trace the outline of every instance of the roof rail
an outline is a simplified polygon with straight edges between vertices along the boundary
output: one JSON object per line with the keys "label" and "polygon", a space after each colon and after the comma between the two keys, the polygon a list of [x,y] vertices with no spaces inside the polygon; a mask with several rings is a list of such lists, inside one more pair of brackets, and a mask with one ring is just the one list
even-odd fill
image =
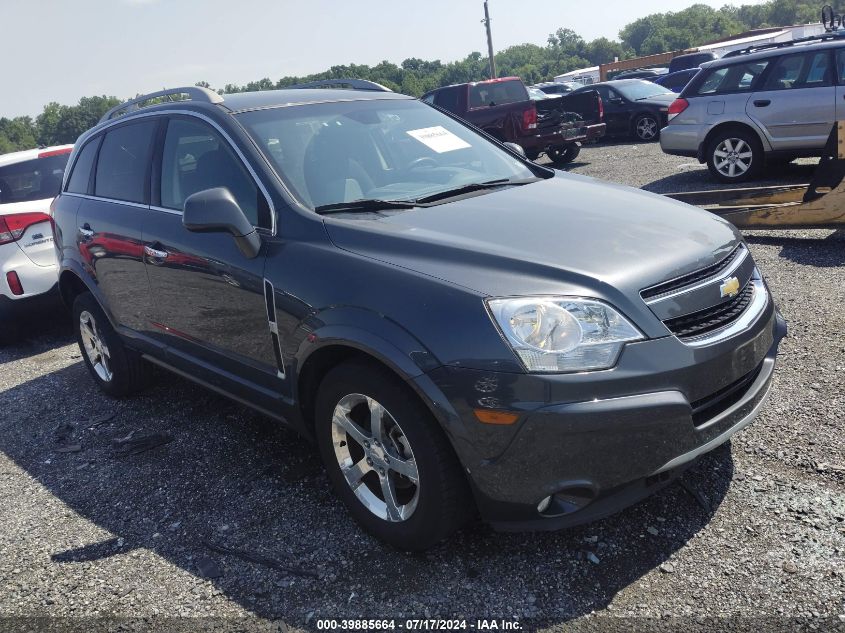
{"label": "roof rail", "polygon": [[293,85],[284,87],[283,89],[342,89],[363,90],[385,92],[393,92],[388,88],[375,82],[354,78],[340,78],[336,79],[327,79]]}
{"label": "roof rail", "polygon": [[189,100],[215,104],[221,103],[225,100],[222,96],[207,88],[195,86],[191,86],[164,90],[140,96],[120,104],[107,111],[100,119],[99,123],[115,118],[129,112],[141,109],[143,103],[158,98],[169,97],[171,101],[179,101],[185,99],[172,99],[177,95],[187,95]]}
{"label": "roof rail", "polygon": [[813,42],[817,42],[821,43],[827,41],[845,39],[845,31],[833,31],[806,37],[784,42],[767,43],[758,45],[754,45],[741,49],[730,51],[722,56],[725,58],[767,50],[789,47],[798,44],[804,44]]}

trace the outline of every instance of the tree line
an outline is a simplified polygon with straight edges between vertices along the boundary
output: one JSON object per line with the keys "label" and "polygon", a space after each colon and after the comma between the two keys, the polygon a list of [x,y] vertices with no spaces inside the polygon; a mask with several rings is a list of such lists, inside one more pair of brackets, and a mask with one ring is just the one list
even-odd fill
{"label": "tree line", "polygon": [[[627,25],[620,31],[618,41],[602,37],[587,41],[571,29],[561,28],[549,35],[544,45],[526,43],[509,47],[495,54],[497,71],[500,76],[518,75],[528,84],[544,81],[571,70],[660,52],[685,49],[752,29],[820,21],[820,4],[815,0],[771,0],[757,5],[727,6],[717,9],[699,3],[681,11],[651,14]],[[354,77],[380,83],[395,91],[415,96],[444,85],[482,80],[488,77],[488,59],[479,52],[472,52],[464,59],[446,63],[439,60],[407,59],[398,64],[384,61],[374,66],[353,64],[334,66],[325,71],[306,76],[285,76],[275,81],[265,78],[242,85],[228,84],[216,90],[221,93],[228,93],[278,89],[299,83],[345,77]],[[115,96],[82,97],[77,105],[47,104],[37,117],[0,118],[0,153],[42,146],[71,143],[83,132],[93,126],[107,109],[122,101]],[[197,86],[212,87],[206,82],[200,81]]]}

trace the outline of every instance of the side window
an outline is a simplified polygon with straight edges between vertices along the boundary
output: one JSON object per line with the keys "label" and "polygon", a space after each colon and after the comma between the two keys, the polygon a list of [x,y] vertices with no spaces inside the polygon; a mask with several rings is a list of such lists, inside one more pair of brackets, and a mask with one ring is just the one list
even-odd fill
{"label": "side window", "polygon": [[434,103],[440,107],[454,113],[458,113],[458,92],[457,88],[447,88],[437,92],[434,96]]}
{"label": "side window", "polygon": [[150,150],[158,120],[147,120],[142,122],[125,125],[107,132],[102,142],[97,163],[95,186],[95,195],[102,197],[139,203],[147,202],[146,179],[149,162]]}
{"label": "side window", "polygon": [[696,91],[696,95],[709,95],[751,91],[757,82],[756,81],[768,65],[768,61],[746,62],[710,70],[699,85]]}
{"label": "side window", "polygon": [[161,203],[163,207],[182,211],[186,198],[197,192],[217,187],[228,188],[253,226],[270,227],[269,211],[266,207],[266,201],[251,176],[225,140],[214,130],[203,122],[179,118],[174,118],[169,121],[163,148],[161,182]]}
{"label": "side window", "polygon": [[764,86],[763,90],[783,90],[799,88],[821,87],[831,85],[832,81],[832,74],[829,65],[829,56],[827,52],[822,52],[785,55],[775,61]]}
{"label": "side window", "polygon": [[80,151],[73,167],[68,183],[66,191],[73,193],[87,194],[89,190],[89,182],[97,151],[102,137],[98,137],[87,142]]}
{"label": "side window", "polygon": [[434,94],[423,96],[421,100],[426,103],[430,104],[434,104]]}

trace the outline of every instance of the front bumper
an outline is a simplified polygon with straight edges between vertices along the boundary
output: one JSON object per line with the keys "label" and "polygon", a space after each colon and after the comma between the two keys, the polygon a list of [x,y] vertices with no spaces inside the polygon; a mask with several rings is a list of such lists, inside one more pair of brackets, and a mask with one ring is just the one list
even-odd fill
{"label": "front bumper", "polygon": [[[556,529],[596,519],[618,511],[666,485],[703,454],[722,444],[757,416],[770,387],[779,342],[786,332],[786,325],[771,302],[752,329],[711,347],[692,349],[671,336],[628,346],[614,370],[565,375],[509,374],[442,367],[429,374],[461,421],[448,429],[460,457],[469,474],[482,517],[499,529]],[[480,424],[471,411],[476,408],[495,408],[523,412],[515,425],[501,427]],[[536,506],[547,497],[553,498],[542,514]]]}

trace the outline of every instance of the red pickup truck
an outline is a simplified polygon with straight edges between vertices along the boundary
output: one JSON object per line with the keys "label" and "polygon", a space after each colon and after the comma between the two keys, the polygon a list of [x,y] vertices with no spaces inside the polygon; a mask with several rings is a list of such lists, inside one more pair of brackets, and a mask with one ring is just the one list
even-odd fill
{"label": "red pickup truck", "polygon": [[422,100],[451,112],[503,142],[515,143],[521,146],[529,159],[534,160],[544,153],[554,162],[563,163],[572,161],[579,154],[581,142],[599,138],[604,135],[603,106],[599,94],[595,91],[533,101],[521,79],[517,77],[506,77],[486,81],[458,84],[436,89],[423,95]]}

